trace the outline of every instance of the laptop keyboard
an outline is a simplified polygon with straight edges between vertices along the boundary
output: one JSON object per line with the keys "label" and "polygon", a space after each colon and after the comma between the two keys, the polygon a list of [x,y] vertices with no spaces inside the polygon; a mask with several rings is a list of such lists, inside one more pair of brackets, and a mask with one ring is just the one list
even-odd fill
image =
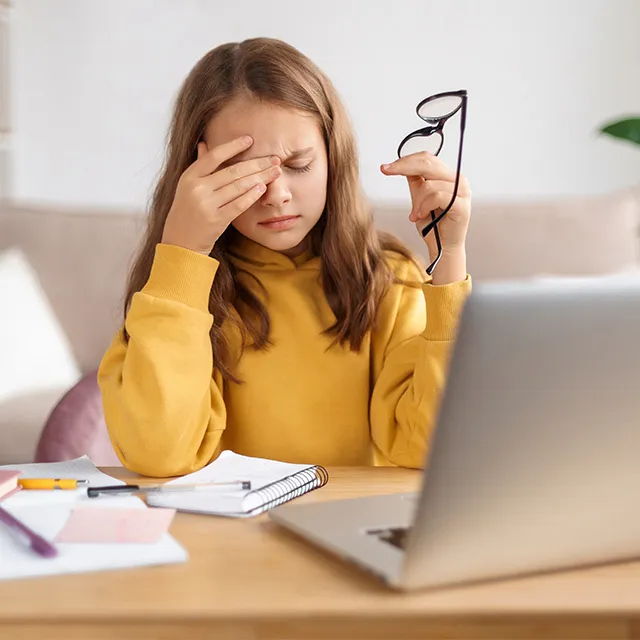
{"label": "laptop keyboard", "polygon": [[367,535],[375,535],[381,540],[399,549],[404,550],[410,527],[395,527],[397,528],[376,529],[367,531]]}

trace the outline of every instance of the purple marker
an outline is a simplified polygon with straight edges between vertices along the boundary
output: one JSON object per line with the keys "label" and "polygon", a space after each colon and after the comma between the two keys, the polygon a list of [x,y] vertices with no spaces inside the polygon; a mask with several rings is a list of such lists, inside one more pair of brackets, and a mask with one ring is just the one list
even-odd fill
{"label": "purple marker", "polygon": [[58,552],[55,546],[29,528],[0,506],[0,522],[6,525],[10,528],[18,533],[20,538],[36,553],[43,557],[48,558],[56,557]]}

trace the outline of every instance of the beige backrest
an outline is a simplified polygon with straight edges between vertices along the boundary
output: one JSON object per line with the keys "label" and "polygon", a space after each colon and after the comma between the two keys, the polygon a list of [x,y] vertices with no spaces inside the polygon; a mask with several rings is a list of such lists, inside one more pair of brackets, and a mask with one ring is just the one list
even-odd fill
{"label": "beige backrest", "polygon": [[[145,219],[140,213],[10,206],[0,212],[0,250],[13,246],[22,248],[38,274],[44,289],[70,340],[76,357],[84,372],[96,367],[122,320],[122,304],[126,278],[132,257],[145,226]],[[468,242],[469,269],[476,281],[503,278],[524,278],[542,274],[565,275],[603,274],[629,270],[638,266],[637,228],[640,217],[640,202],[636,194],[627,192],[590,198],[575,198],[546,202],[515,203],[475,202]],[[374,213],[378,226],[391,231],[424,256],[426,249],[414,226],[408,221],[408,206],[395,204],[376,204]]]}
{"label": "beige backrest", "polygon": [[141,216],[111,212],[11,207],[0,212],[0,249],[16,246],[23,250],[36,271],[52,306],[69,338],[75,355],[84,372],[96,367],[122,319],[122,305],[126,278],[131,258],[143,230],[145,221]]}
{"label": "beige backrest", "polygon": [[[640,190],[625,190],[618,193],[587,197],[569,197],[546,201],[500,202],[477,201],[473,203],[473,213],[467,241],[468,268],[475,281],[515,278],[529,278],[541,275],[591,275],[613,273],[638,268],[639,256]],[[408,221],[409,210],[407,206],[387,205],[377,207],[374,214],[379,227],[393,232],[414,250],[426,256],[425,247],[413,224]]]}

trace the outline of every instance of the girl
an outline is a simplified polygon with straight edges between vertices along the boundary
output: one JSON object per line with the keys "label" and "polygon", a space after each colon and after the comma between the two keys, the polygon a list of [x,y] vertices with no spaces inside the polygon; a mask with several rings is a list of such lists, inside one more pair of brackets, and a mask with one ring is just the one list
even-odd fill
{"label": "girl", "polygon": [[[470,213],[470,193],[463,177],[455,205],[439,224],[443,254],[429,282],[406,248],[388,234],[376,233],[360,188],[354,135],[334,86],[310,60],[288,44],[267,38],[221,45],[204,56],[189,74],[179,94],[172,120],[166,162],[152,200],[148,230],[129,279],[124,325],[105,354],[98,375],[111,442],[125,467],[145,475],[163,477],[189,473],[211,462],[223,450],[286,461],[338,465],[391,464],[421,468],[427,450],[459,313],[471,286],[466,271],[465,242]],[[410,220],[417,223],[452,198],[454,173],[436,157],[417,153],[380,168],[385,175],[406,175],[412,198]],[[426,242],[432,258],[436,252],[430,232]]]}

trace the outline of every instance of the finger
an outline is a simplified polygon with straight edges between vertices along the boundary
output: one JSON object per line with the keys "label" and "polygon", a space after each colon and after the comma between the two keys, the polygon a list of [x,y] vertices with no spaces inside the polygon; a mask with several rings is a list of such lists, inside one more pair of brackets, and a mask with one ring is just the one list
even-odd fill
{"label": "finger", "polygon": [[224,218],[230,222],[231,222],[247,210],[256,202],[260,199],[265,192],[267,188],[265,184],[258,184],[249,191],[238,197],[219,209],[219,211]]}
{"label": "finger", "polygon": [[411,177],[407,177],[407,181],[409,188],[411,196],[411,200],[413,205],[421,200],[423,196],[423,191],[425,187],[425,181],[421,176],[415,177],[409,176]]}
{"label": "finger", "polygon": [[[247,149],[254,143],[250,136],[243,136],[217,146],[209,150],[192,164],[185,173],[191,173],[198,177],[203,177],[212,173],[224,162],[234,157]],[[198,144],[198,152],[200,152],[200,144]]]}
{"label": "finger", "polygon": [[437,218],[440,214],[442,210],[436,208],[433,219],[430,214],[428,217],[416,220],[416,227],[422,236],[424,228],[432,225],[431,227],[423,237],[429,240],[435,240],[435,233],[436,225],[433,224],[433,220]]}
{"label": "finger", "polygon": [[[439,191],[448,190],[453,193],[455,186],[455,182],[451,182],[439,180],[422,180],[421,188],[417,192],[424,194],[431,193]],[[469,188],[460,181],[458,185],[457,194],[462,197],[467,197],[470,193]]]}
{"label": "finger", "polygon": [[[421,210],[423,201],[428,197],[432,197],[439,192],[444,192],[453,194],[455,184],[445,181],[430,180],[426,181],[420,177],[409,177],[407,179],[411,193],[412,207],[410,218],[413,221],[417,220],[416,211]],[[460,187],[457,192],[460,194]]]}
{"label": "finger", "polygon": [[[210,176],[205,178],[207,184],[214,190],[220,189],[230,184],[253,174],[257,174],[269,169],[277,167],[279,170],[280,158],[276,156],[267,156],[233,164],[223,169],[218,170]],[[256,183],[252,183],[252,186]]]}
{"label": "finger", "polygon": [[208,151],[208,148],[205,141],[199,141],[197,147],[197,159],[199,159],[205,155]]}
{"label": "finger", "polygon": [[427,179],[454,181],[456,173],[441,160],[436,156],[425,151],[403,157],[390,164],[385,164],[381,165],[381,171],[386,175],[420,176]]}
{"label": "finger", "polygon": [[444,209],[450,205],[453,195],[453,189],[444,188],[441,190],[435,191],[424,194],[419,200],[415,202],[410,215],[410,220],[415,222],[420,219],[427,218],[431,212],[439,208]]}
{"label": "finger", "polygon": [[[416,204],[422,203],[424,199],[440,192],[448,195],[450,201],[455,190],[455,183],[445,181],[431,180],[426,180],[419,178],[417,183],[413,179],[408,179],[413,205],[412,214],[416,208]],[[470,192],[468,188],[461,183],[458,186],[456,198],[470,197]],[[414,220],[411,215],[409,219]]]}
{"label": "finger", "polygon": [[223,207],[252,189],[257,186],[267,184],[279,177],[283,170],[278,166],[272,166],[260,172],[254,173],[239,179],[223,187],[215,192],[215,197],[218,207]]}

